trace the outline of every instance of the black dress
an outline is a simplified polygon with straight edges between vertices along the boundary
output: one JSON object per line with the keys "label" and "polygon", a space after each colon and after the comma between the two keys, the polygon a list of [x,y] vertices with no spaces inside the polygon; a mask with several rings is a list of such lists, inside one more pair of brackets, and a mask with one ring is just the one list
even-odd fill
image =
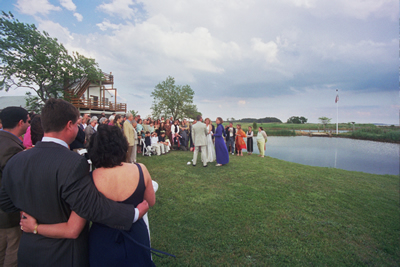
{"label": "black dress", "polygon": [[[89,256],[90,266],[155,266],[151,259],[150,250],[144,248],[138,245],[123,234],[123,230],[119,230],[97,223],[93,223],[89,236]],[[141,219],[134,223],[129,231],[124,231],[127,233],[137,242],[149,248],[150,244],[149,236],[147,227],[143,219]],[[143,198],[146,187],[144,181],[143,173],[140,165],[136,164],[139,169],[140,176],[137,188],[133,194],[127,199],[119,203],[130,204],[136,206],[143,201]]]}
{"label": "black dress", "polygon": [[247,135],[251,135],[252,137],[247,137],[247,151],[248,153],[252,153],[253,152],[253,132],[251,131],[252,132],[247,131]]}

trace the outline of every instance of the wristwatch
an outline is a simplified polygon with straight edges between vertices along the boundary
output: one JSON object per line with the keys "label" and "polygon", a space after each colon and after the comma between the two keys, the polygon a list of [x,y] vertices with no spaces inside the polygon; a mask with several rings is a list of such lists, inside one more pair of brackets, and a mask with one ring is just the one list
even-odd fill
{"label": "wristwatch", "polygon": [[37,234],[38,233],[37,228],[38,228],[38,224],[36,224],[34,230],[33,229],[33,234]]}

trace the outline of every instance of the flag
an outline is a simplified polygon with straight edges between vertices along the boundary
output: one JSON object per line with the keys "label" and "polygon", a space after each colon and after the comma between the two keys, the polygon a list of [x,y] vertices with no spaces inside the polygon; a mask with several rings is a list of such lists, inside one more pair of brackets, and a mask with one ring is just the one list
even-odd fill
{"label": "flag", "polygon": [[335,99],[335,103],[336,103],[340,100],[339,99],[338,93]]}

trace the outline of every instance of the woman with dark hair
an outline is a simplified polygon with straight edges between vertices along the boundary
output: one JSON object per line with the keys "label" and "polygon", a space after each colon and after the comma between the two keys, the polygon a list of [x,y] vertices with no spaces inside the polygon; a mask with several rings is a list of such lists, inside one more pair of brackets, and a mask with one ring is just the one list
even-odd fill
{"label": "woman with dark hair", "polygon": [[[26,149],[32,148],[33,146],[33,144],[31,138],[31,125],[27,128],[27,129],[23,137],[23,144]],[[28,114],[30,119],[28,122],[31,124],[32,120],[33,118],[37,116],[36,114],[31,112],[31,113]]]}
{"label": "woman with dark hair", "polygon": [[37,142],[42,140],[44,133],[41,123],[41,117],[40,115],[36,115],[31,121],[31,136],[32,146],[36,145]]}
{"label": "woman with dark hair", "polygon": [[159,128],[160,128],[161,123],[160,119],[157,119],[154,123],[154,127],[155,131],[159,134],[160,132]]}
{"label": "woman with dark hair", "polygon": [[247,149],[248,155],[251,155],[253,152],[253,134],[254,136],[252,129],[252,127],[250,126],[248,126],[248,130],[246,134],[247,136]]}
{"label": "woman with dark hair", "polygon": [[260,154],[259,156],[262,157],[264,157],[264,153],[266,149],[267,135],[265,131],[264,131],[262,127],[259,127],[257,137],[257,144]]}
{"label": "woman with dark hair", "polygon": [[225,143],[224,140],[225,133],[223,125],[222,126],[223,121],[221,117],[216,118],[217,127],[214,134],[215,139],[215,143],[216,161],[217,162],[216,166],[221,166],[225,164],[229,163],[229,156],[227,148]]}
{"label": "woman with dark hair", "polygon": [[[98,190],[109,199],[130,205],[136,206],[145,199],[151,207],[155,204],[155,195],[150,175],[145,166],[141,164],[135,164],[125,163],[126,152],[128,148],[128,144],[122,132],[116,126],[98,125],[98,131],[91,138],[89,148],[89,156],[95,169],[92,173],[93,182]],[[142,218],[135,222],[129,231],[118,230],[98,223],[93,223],[89,235],[89,260],[91,266],[154,266],[151,257],[150,250],[143,247],[150,248],[149,234],[145,223]],[[37,224],[36,220],[27,214],[28,220],[21,220],[22,229],[26,232],[32,232],[36,230],[38,234],[56,238],[76,238],[87,222],[73,211],[68,221],[69,222],[51,225]]]}
{"label": "woman with dark hair", "polygon": [[157,133],[157,136],[161,136],[161,132],[164,132],[165,134],[165,124],[166,123],[162,122],[158,125],[160,126],[154,131]]}
{"label": "woman with dark hair", "polygon": [[122,126],[121,124],[123,120],[123,117],[119,114],[117,114],[114,118],[114,122],[113,120],[114,126],[117,126],[122,132]]}
{"label": "woman with dark hair", "polygon": [[174,123],[171,127],[172,138],[172,142],[171,145],[177,144],[178,149],[180,146],[179,138],[182,136],[179,133],[180,129],[179,125],[180,123],[178,119],[174,121]]}

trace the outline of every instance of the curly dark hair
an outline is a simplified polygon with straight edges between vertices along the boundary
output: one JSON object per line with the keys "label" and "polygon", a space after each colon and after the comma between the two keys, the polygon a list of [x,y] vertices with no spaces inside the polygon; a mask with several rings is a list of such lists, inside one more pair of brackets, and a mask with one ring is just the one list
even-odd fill
{"label": "curly dark hair", "polygon": [[121,165],[121,163],[125,161],[128,148],[128,143],[125,137],[121,131],[117,126],[113,126],[102,124],[98,126],[97,132],[92,135],[89,143],[88,152],[90,158],[94,167],[97,168],[103,167],[106,168],[110,168]]}

